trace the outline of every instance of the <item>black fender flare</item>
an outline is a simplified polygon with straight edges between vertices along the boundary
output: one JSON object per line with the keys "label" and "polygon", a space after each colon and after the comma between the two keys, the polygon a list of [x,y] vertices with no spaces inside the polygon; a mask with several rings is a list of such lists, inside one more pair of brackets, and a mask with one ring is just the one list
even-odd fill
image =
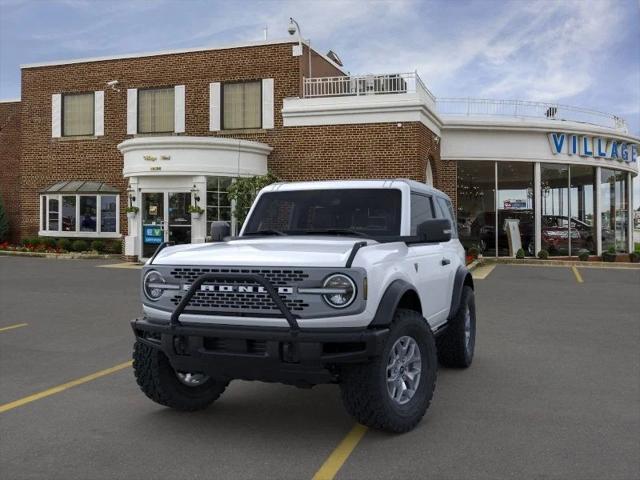
{"label": "black fender flare", "polygon": [[458,313],[462,296],[462,292],[465,285],[469,285],[473,290],[474,287],[472,275],[466,267],[461,265],[456,271],[453,286],[451,305],[448,317],[449,320],[453,318]]}
{"label": "black fender flare", "polygon": [[372,327],[382,327],[390,325],[393,319],[396,310],[404,294],[409,291],[413,291],[417,295],[415,288],[409,283],[403,280],[397,279],[392,282],[387,288],[385,292],[382,296],[375,315],[370,325]]}

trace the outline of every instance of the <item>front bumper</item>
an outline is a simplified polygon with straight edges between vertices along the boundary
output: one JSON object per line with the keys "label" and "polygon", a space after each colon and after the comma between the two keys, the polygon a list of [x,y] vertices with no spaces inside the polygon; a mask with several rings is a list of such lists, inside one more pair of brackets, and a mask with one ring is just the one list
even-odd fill
{"label": "front bumper", "polygon": [[389,329],[300,329],[253,327],[156,324],[145,318],[132,320],[131,324],[137,340],[161,351],[166,355],[175,370],[187,372],[202,372],[214,378],[271,381],[306,386],[337,381],[338,369],[340,365],[366,362],[381,353]]}

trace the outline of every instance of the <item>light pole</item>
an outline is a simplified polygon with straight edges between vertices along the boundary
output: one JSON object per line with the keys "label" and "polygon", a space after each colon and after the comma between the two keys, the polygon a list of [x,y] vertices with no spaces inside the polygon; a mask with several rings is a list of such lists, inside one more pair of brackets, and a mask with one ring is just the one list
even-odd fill
{"label": "light pole", "polygon": [[[300,55],[302,55],[303,51],[302,39],[300,26],[296,20],[290,17],[290,22],[288,28],[288,33],[293,36],[297,31],[298,37]],[[308,77],[311,78],[312,76],[311,55],[310,42],[311,44],[310,38],[307,42],[308,50]]]}

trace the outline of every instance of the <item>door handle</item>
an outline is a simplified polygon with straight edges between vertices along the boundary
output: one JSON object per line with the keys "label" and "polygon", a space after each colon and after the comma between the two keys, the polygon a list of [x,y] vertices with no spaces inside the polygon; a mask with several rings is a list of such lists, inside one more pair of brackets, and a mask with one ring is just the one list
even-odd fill
{"label": "door handle", "polygon": [[451,260],[447,258],[443,258],[441,261],[441,265],[444,266],[449,265],[451,262]]}

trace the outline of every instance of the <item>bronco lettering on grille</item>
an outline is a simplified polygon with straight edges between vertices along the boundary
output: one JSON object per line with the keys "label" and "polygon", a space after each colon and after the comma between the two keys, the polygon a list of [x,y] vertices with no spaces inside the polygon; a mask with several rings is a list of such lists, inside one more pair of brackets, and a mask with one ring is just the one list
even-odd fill
{"label": "bronco lettering on grille", "polygon": [[[202,284],[199,291],[206,292],[235,293],[267,293],[266,289],[262,286],[240,285],[214,285]],[[278,294],[286,295],[290,295],[294,293],[294,287],[282,286],[276,288]],[[189,284],[183,284],[183,290],[187,291],[191,285]]]}

